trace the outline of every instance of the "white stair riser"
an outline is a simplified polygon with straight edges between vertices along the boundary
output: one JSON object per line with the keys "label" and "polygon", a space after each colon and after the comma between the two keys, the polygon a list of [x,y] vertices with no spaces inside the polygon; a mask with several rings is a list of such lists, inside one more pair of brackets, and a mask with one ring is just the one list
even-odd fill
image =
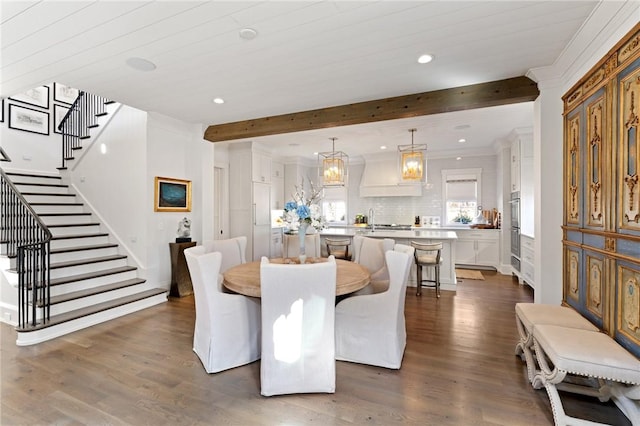
{"label": "white stair riser", "polygon": [[57,236],[75,235],[86,234],[92,234],[101,232],[99,225],[89,225],[85,226],[74,226],[56,227],[48,228],[54,237]]}
{"label": "white stair riser", "polygon": [[114,282],[137,278],[136,271],[123,272],[125,273],[114,274],[88,279],[87,280],[77,281],[66,284],[51,286],[51,296],[56,296],[73,292],[92,288],[113,283]]}
{"label": "white stair riser", "polygon": [[93,245],[100,244],[104,244],[109,242],[108,236],[97,236],[95,237],[75,238],[52,240],[50,245],[52,249],[56,248],[66,248],[71,247]]}
{"label": "white stair riser", "polygon": [[45,341],[82,329],[144,309],[158,304],[167,302],[167,298],[166,294],[162,294],[144,299],[85,317],[84,317],[55,326],[32,332],[19,332],[16,342],[17,346],[24,346],[36,344]]}
{"label": "white stair riser", "polygon": [[80,274],[84,274],[99,271],[101,270],[127,266],[127,259],[122,259],[120,260],[108,261],[81,265],[77,266],[52,269],[50,271],[51,279],[57,278],[61,278]]}
{"label": "white stair riser", "polygon": [[25,199],[30,203],[53,203],[66,204],[78,202],[77,197],[73,196],[66,196],[44,195],[24,195],[23,193]]}
{"label": "white stair riser", "polygon": [[41,220],[48,226],[59,224],[67,224],[72,223],[76,224],[88,223],[93,221],[92,215],[65,215],[63,216],[40,216]]}
{"label": "white stair riser", "polygon": [[106,256],[118,254],[118,247],[110,247],[108,248],[94,249],[60,253],[51,255],[51,262],[54,263],[75,260],[87,259],[89,258]]}
{"label": "white stair riser", "polygon": [[112,291],[65,302],[51,305],[51,309],[50,314],[51,316],[60,314],[94,305],[98,303],[104,302],[137,293],[149,288],[143,284],[135,285]]}
{"label": "white stair riser", "polygon": [[36,205],[32,205],[33,210],[38,214],[47,213],[80,213],[84,212],[84,206],[80,205],[39,205],[41,206]]}
{"label": "white stair riser", "polygon": [[22,193],[48,193],[65,194],[69,194],[69,187],[49,186],[27,185],[16,184],[17,189]]}

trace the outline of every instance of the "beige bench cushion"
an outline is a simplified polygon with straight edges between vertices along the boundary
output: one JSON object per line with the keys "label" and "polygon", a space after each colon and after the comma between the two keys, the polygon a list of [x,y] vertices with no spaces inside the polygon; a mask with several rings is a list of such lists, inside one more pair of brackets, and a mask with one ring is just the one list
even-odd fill
{"label": "beige bench cushion", "polygon": [[533,326],[541,324],[557,325],[561,325],[565,327],[577,329],[582,329],[594,331],[599,331],[596,327],[585,318],[571,308],[557,305],[552,305],[528,303],[517,303],[515,308],[517,316],[525,327],[528,332],[531,333]]}
{"label": "beige bench cushion", "polygon": [[640,384],[640,362],[635,357],[607,335],[602,333],[553,325],[536,325],[533,330],[533,336],[535,340],[557,369],[568,373],[591,377],[607,379],[619,382],[634,384]]}

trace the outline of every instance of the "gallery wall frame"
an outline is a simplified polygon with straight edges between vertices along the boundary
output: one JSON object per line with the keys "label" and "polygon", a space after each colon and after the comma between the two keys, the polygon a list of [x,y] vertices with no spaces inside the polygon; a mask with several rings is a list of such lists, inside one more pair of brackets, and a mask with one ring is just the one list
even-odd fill
{"label": "gallery wall frame", "polygon": [[8,128],[45,135],[49,135],[50,121],[48,112],[39,111],[34,109],[15,104],[9,103],[8,108]]}
{"label": "gallery wall frame", "polygon": [[0,122],[4,122],[4,99],[0,99]]}
{"label": "gallery wall frame", "polygon": [[41,86],[36,88],[30,89],[25,92],[9,97],[10,100],[16,101],[45,109],[49,108],[49,86]]}
{"label": "gallery wall frame", "polygon": [[191,212],[191,181],[179,179],[155,176],[154,185],[155,191],[154,202],[154,212]]}
{"label": "gallery wall frame", "polygon": [[64,103],[70,105],[75,101],[79,94],[79,90],[56,82],[54,82],[54,101]]}
{"label": "gallery wall frame", "polygon": [[59,126],[62,121],[62,120],[70,109],[70,107],[56,104],[54,104],[53,118],[54,128],[53,128],[55,133],[57,133],[61,134],[62,132],[63,131],[59,130]]}

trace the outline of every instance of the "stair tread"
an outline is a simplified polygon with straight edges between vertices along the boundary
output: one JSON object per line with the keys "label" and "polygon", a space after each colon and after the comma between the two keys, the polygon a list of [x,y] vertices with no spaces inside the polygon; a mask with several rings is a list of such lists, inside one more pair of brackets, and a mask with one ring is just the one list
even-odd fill
{"label": "stair tread", "polygon": [[98,222],[91,222],[89,223],[78,223],[58,224],[53,224],[47,225],[49,229],[50,228],[54,228],[75,227],[95,226],[99,226],[101,224]]}
{"label": "stair tread", "polygon": [[83,206],[83,203],[61,203],[41,202],[30,202],[29,204],[32,206]]}
{"label": "stair tread", "polygon": [[64,188],[69,188],[69,185],[63,184],[43,183],[22,182],[16,182],[18,181],[14,182],[13,181],[14,185],[29,186],[45,187]]}
{"label": "stair tread", "polygon": [[50,270],[68,267],[78,266],[96,263],[107,262],[109,261],[126,259],[128,256],[117,254],[119,255],[114,255],[97,257],[77,260],[61,262],[53,263],[50,264]]}
{"label": "stair tread", "polygon": [[110,235],[107,233],[89,233],[87,234],[78,234],[66,235],[54,236],[52,237],[52,241],[57,240],[67,239],[82,238],[99,237],[106,236]]}
{"label": "stair tread", "polygon": [[52,179],[56,179],[61,180],[62,178],[61,176],[53,175],[46,175],[34,174],[15,172],[7,172],[5,173],[9,176],[31,177],[41,178]]}
{"label": "stair tread", "polygon": [[[145,279],[135,278],[95,287],[72,292],[57,296],[52,296],[50,301],[51,305],[62,303],[69,301],[91,296],[140,284],[145,283]],[[42,308],[42,304],[40,301],[37,306]]]}
{"label": "stair tread", "polygon": [[22,192],[21,194],[24,196],[45,196],[66,197],[76,197],[76,194],[60,193],[54,193],[34,192]]}
{"label": "stair tread", "polygon": [[54,286],[64,284],[96,278],[127,272],[133,271],[137,269],[136,267],[132,266],[125,266],[121,267],[113,268],[109,269],[105,269],[88,273],[67,276],[50,280],[50,285]]}
{"label": "stair tread", "polygon": [[92,214],[89,212],[80,212],[78,213],[39,213],[38,216],[43,217],[53,217],[72,216],[89,216]]}
{"label": "stair tread", "polygon": [[107,248],[113,248],[118,247],[118,243],[107,243],[103,244],[87,245],[70,247],[55,249],[51,249],[50,252],[51,255],[71,252],[82,251],[95,250]]}
{"label": "stair tread", "polygon": [[27,332],[39,330],[73,320],[84,317],[141,300],[168,292],[164,289],[157,288],[144,291],[131,295],[83,308],[67,312],[63,314],[52,316],[47,323],[41,323],[34,326],[29,325],[17,328],[17,332]]}

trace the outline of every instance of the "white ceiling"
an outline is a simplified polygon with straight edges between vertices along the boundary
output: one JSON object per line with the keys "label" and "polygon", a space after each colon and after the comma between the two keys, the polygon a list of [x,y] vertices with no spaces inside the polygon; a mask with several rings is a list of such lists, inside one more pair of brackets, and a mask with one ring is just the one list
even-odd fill
{"label": "white ceiling", "polygon": [[[527,74],[529,69],[551,65],[594,9],[598,1],[377,1],[196,2],[192,1],[0,1],[0,98],[55,81],[94,93],[137,108],[205,126],[498,80]],[[431,152],[459,150],[458,138],[467,137],[466,149],[484,150],[514,128],[532,126],[532,103],[486,109],[260,138],[255,140],[278,144],[278,154],[305,155],[332,149],[328,137],[337,137],[336,148],[354,156],[377,149],[382,143],[394,151],[396,145],[410,143],[409,128],[416,127],[415,143],[427,143]],[[124,63],[133,56],[154,62],[158,68],[150,72],[135,71]],[[258,35],[253,41],[239,38],[241,28],[254,28]],[[435,55],[434,62],[422,66],[415,61],[422,52]],[[214,96],[226,99],[222,106],[212,103]],[[464,124],[471,126],[465,133],[454,128]]]}

